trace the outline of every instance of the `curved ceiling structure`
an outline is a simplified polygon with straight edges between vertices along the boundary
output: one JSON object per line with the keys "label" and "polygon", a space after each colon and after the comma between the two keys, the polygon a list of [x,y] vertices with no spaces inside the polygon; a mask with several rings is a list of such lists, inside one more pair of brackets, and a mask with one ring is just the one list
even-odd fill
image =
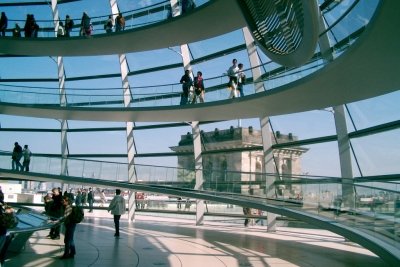
{"label": "curved ceiling structure", "polygon": [[266,55],[275,62],[284,66],[290,67],[301,66],[310,60],[314,54],[318,44],[319,32],[319,9],[317,1],[302,0],[300,1],[287,0],[283,1],[279,0],[269,1],[249,0],[245,1],[237,0],[244,14],[249,28],[253,34],[255,40]]}
{"label": "curved ceiling structure", "polygon": [[223,120],[260,117],[266,115],[271,116],[320,109],[369,98],[398,90],[400,86],[400,76],[398,75],[400,52],[398,48],[399,39],[398,30],[400,22],[397,12],[400,8],[400,1],[382,1],[380,6],[368,27],[359,39],[343,54],[320,70],[297,81],[272,90],[240,98],[195,105],[140,108],[78,108],[4,103],[0,102],[0,112],[4,114],[49,118],[96,121],[142,121],[151,122],[184,121],[202,121]]}
{"label": "curved ceiling structure", "polygon": [[[317,2],[304,0],[298,5],[279,1],[271,2],[267,5],[263,1],[260,6],[259,1],[233,1],[221,0],[213,1],[198,8],[189,15],[183,15],[144,27],[122,31],[117,33],[93,35],[89,38],[83,37],[59,38],[52,37],[44,38],[21,38],[5,37],[0,44],[0,52],[4,54],[35,56],[70,56],[115,54],[149,50],[180,45],[185,43],[198,41],[223,34],[246,26],[246,19],[255,39],[271,59],[284,66],[298,66],[307,62],[313,56],[318,40],[318,25],[319,15]],[[191,29],[207,29],[195,31]]]}
{"label": "curved ceiling structure", "polygon": [[[246,22],[239,7],[235,1],[229,0],[220,0],[216,1],[211,1],[203,6],[198,7],[195,11],[188,14],[178,16],[171,19],[140,28],[109,34],[102,34],[90,36],[90,38],[83,37],[61,38],[24,38],[2,37],[0,44],[0,53],[12,55],[41,56],[77,56],[100,55],[107,55],[152,50],[176,46],[187,43],[199,41],[239,29],[246,26]],[[202,31],[192,29],[207,29]]]}
{"label": "curved ceiling structure", "polygon": [[191,189],[184,189],[165,186],[151,185],[137,183],[133,183],[70,176],[64,176],[30,172],[28,176],[25,172],[17,172],[8,170],[0,169],[0,177],[7,177],[7,179],[28,180],[33,181],[71,183],[77,184],[106,186],[108,188],[116,188],[169,195],[176,195],[188,198],[192,198],[218,202],[252,208],[270,212],[291,218],[297,219],[305,222],[333,232],[343,236],[356,243],[360,244],[378,255],[388,263],[396,267],[400,261],[400,254],[397,248],[386,243],[373,236],[361,231],[356,228],[348,227],[342,224],[323,217],[298,210],[253,200],[250,199],[245,196],[230,196],[215,194],[215,192],[200,191]]}

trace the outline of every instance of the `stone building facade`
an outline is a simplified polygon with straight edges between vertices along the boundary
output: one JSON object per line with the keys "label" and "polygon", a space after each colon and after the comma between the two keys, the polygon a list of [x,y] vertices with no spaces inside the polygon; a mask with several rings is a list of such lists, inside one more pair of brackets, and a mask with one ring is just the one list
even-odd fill
{"label": "stone building facade", "polygon": [[[229,129],[223,130],[216,129],[211,132],[201,132],[203,169],[204,187],[219,190],[240,193],[259,194],[263,194],[265,190],[265,179],[284,180],[291,179],[292,175],[302,174],[301,163],[301,155],[308,150],[299,146],[295,146],[288,148],[274,149],[274,158],[276,173],[270,174],[265,174],[264,169],[261,131],[252,129],[252,127],[246,128],[239,127],[235,129],[233,126]],[[194,169],[193,143],[192,134],[188,132],[186,135],[182,135],[178,146],[171,147],[172,151],[185,153],[185,156],[178,156],[178,167],[189,169]],[[290,133],[286,135],[276,131],[275,136],[271,135],[272,143],[276,144],[296,141],[298,138]],[[290,194],[291,196],[301,194],[301,190],[299,186],[281,186],[278,190],[278,194]],[[194,178],[187,173],[177,176],[180,181],[188,181]]]}

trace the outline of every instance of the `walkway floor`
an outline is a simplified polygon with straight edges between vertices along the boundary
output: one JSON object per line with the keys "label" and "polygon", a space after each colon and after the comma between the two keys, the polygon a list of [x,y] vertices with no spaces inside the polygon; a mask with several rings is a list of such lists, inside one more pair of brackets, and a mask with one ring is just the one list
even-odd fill
{"label": "walkway floor", "polygon": [[114,231],[112,216],[102,211],[96,211],[92,213],[86,213],[85,221],[78,225],[75,235],[77,254],[74,259],[63,260],[59,259],[63,252],[63,240],[53,240],[46,238],[48,231],[41,231],[34,234],[27,243],[24,251],[17,256],[7,260],[4,266],[9,267],[92,266],[99,267],[124,266],[147,267],[153,266],[172,267],[236,267],[249,266],[253,267],[266,266],[323,266],[327,267],[342,266],[387,266],[382,260],[369,251],[351,242],[347,242],[341,237],[324,230],[279,227],[276,233],[267,233],[265,227],[259,226],[253,226],[245,228],[236,223],[208,221],[202,226],[196,227],[193,220],[164,218],[151,216],[138,215],[135,222],[129,223],[125,214],[121,220],[121,237],[117,239],[113,237]]}

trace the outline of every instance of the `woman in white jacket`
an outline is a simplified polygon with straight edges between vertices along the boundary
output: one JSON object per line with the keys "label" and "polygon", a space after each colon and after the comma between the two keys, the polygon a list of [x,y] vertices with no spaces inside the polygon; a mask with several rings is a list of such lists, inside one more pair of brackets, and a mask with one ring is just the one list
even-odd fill
{"label": "woman in white jacket", "polygon": [[112,212],[110,213],[114,215],[115,232],[114,236],[117,237],[119,237],[119,223],[121,215],[123,215],[125,213],[126,209],[126,205],[125,200],[120,194],[121,194],[121,190],[120,189],[116,189],[116,194],[112,200],[107,210]]}

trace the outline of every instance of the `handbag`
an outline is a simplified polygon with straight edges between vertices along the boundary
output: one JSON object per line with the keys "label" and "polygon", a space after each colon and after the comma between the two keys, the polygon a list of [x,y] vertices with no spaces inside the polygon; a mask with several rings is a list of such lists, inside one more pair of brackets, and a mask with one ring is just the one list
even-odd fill
{"label": "handbag", "polygon": [[202,91],[201,88],[195,88],[195,91],[196,95],[200,95]]}

